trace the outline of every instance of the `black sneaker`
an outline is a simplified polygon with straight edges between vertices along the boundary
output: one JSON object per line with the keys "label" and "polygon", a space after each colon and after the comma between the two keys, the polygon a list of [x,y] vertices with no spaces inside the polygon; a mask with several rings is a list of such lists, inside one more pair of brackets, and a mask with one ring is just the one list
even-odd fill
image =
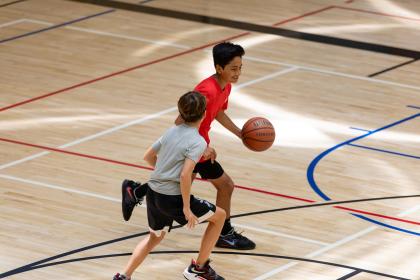
{"label": "black sneaker", "polygon": [[113,278],[113,280],[129,280],[132,279],[124,275],[119,274],[118,272]]}
{"label": "black sneaker", "polygon": [[196,280],[200,279],[207,280],[224,280],[226,279],[220,276],[209,266],[210,260],[207,260],[205,264],[201,270],[193,259],[190,265],[190,266],[185,269],[183,273],[184,277],[189,280]]}
{"label": "black sneaker", "polygon": [[232,229],[228,234],[224,235],[220,235],[218,240],[216,244],[216,247],[232,249],[243,250],[250,250],[255,249],[256,245],[255,243],[240,233],[236,232],[233,227]]}
{"label": "black sneaker", "polygon": [[135,181],[125,179],[122,184],[122,211],[125,222],[129,220],[132,214],[132,212],[135,206],[142,203],[144,196],[140,198],[136,198],[134,194],[134,190],[142,185],[138,182],[133,182]]}

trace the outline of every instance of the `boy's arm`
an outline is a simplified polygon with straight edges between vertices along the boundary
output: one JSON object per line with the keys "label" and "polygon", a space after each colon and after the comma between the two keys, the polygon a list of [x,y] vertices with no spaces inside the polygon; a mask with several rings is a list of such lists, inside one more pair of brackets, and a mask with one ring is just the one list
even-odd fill
{"label": "boy's arm", "polygon": [[190,208],[190,199],[192,179],[192,175],[194,168],[196,164],[192,159],[186,158],[184,164],[180,177],[180,183],[181,193],[183,201],[183,210],[185,217],[188,222],[187,227],[192,229],[197,223],[198,225],[198,220],[196,216],[192,212]]}
{"label": "boy's arm", "polygon": [[150,166],[155,167],[157,159],[157,152],[151,147],[149,147],[147,151],[146,151],[144,155],[144,159]]}
{"label": "boy's arm", "polygon": [[241,133],[241,129],[238,128],[233,122],[228,115],[226,115],[224,111],[219,111],[216,116],[216,120],[220,123],[227,129],[230,131],[239,138],[242,139]]}

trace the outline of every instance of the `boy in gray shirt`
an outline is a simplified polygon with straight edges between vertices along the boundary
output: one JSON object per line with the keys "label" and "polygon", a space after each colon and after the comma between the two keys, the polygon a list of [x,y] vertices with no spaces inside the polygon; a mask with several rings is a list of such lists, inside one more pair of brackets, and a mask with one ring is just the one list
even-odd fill
{"label": "boy in gray shirt", "polygon": [[198,199],[190,194],[193,170],[208,145],[200,135],[198,129],[205,115],[206,103],[205,97],[199,93],[193,91],[185,94],[178,100],[178,110],[185,123],[181,125],[172,127],[145,152],[144,159],[155,168],[149,181],[141,186],[137,183],[125,179],[122,188],[122,204],[124,219],[129,220],[133,208],[127,209],[139,202],[146,194],[148,220],[150,234],[137,245],[125,269],[124,274],[116,274],[112,280],[130,280],[134,271],[142,262],[153,248],[161,242],[165,235],[171,228],[174,221],[189,228],[193,228],[198,222],[209,221],[207,228],[203,236],[199,253],[196,261],[192,260],[191,264],[185,269],[183,274],[186,279],[200,279],[223,280],[209,265],[209,256],[216,243],[222,229],[226,214],[224,210],[204,200]]}

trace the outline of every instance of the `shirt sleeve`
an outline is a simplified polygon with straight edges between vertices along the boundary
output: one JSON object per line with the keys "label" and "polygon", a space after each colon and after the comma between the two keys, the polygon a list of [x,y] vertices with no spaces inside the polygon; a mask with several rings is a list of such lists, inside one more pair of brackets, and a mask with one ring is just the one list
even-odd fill
{"label": "shirt sleeve", "polygon": [[227,88],[228,92],[226,100],[222,106],[222,110],[226,110],[228,107],[228,100],[231,90],[231,84],[230,84],[226,86],[229,86],[229,88]]}
{"label": "shirt sleeve", "polygon": [[194,142],[186,149],[185,156],[190,159],[197,163],[200,159],[205,150],[207,145],[204,139],[201,138],[200,141],[196,141]]}
{"label": "shirt sleeve", "polygon": [[152,148],[155,152],[159,152],[160,149],[162,145],[162,137],[161,137],[157,140],[156,141],[156,142],[152,144]]}

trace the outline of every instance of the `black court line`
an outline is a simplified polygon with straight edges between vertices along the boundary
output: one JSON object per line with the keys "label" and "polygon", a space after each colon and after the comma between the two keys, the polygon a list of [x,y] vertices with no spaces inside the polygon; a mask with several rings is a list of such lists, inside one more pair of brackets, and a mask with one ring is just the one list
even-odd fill
{"label": "black court line", "polygon": [[[304,258],[279,255],[258,253],[238,252],[217,251],[213,251],[212,254],[231,255],[240,255],[258,257],[262,257],[282,259],[304,262],[314,263],[337,267],[355,270],[358,273],[362,272],[386,277],[388,278],[404,280],[411,280],[409,279],[400,277],[392,275],[370,270],[354,267],[337,263],[328,262],[310,259]],[[117,254],[111,254],[71,259],[45,264],[29,268],[25,271],[28,271],[51,266],[82,261],[97,259],[112,258],[112,257],[129,256],[132,254],[130,253],[121,253]],[[189,250],[181,250],[177,251],[173,250],[166,250],[164,251],[156,251],[149,253],[154,255],[161,254],[197,254],[199,251]],[[353,271],[353,273],[347,275],[355,275]],[[339,278],[342,279],[348,279],[349,277],[345,278]]]}
{"label": "black court line", "polygon": [[3,39],[0,40],[0,44],[3,43],[25,37],[30,36],[47,31],[58,28],[75,23],[89,19],[103,15],[116,11],[113,9],[110,10],[107,10],[102,12],[87,16],[82,17],[74,20],[69,21],[59,24],[51,26],[41,29],[34,31],[29,32],[19,35]]}
{"label": "black court line", "polygon": [[398,196],[388,197],[384,197],[372,198],[362,199],[352,200],[342,201],[330,202],[320,203],[308,204],[297,206],[288,207],[265,210],[258,211],[246,213],[234,215],[231,216],[231,218],[235,218],[249,216],[269,213],[276,212],[292,210],[301,209],[305,208],[318,207],[332,205],[344,204],[355,203],[371,201],[385,200],[396,199],[409,198],[420,197],[420,194],[416,195]]}
{"label": "black court line", "polygon": [[337,279],[335,280],[343,280],[348,279],[362,272],[361,270],[356,270],[352,272]]}
{"label": "black court line", "polygon": [[419,60],[419,58],[413,58],[413,59],[399,64],[385,69],[381,71],[368,75],[368,77],[374,77],[376,76],[384,73],[395,69],[406,65],[410,64]]}
{"label": "black court line", "polygon": [[155,0],[146,0],[139,2],[140,6],[141,5],[154,1]]}
{"label": "black court line", "polygon": [[8,6],[22,2],[28,1],[26,0],[19,0],[17,1],[16,1],[0,5],[0,8]]}
{"label": "black court line", "polygon": [[391,55],[406,57],[416,59],[420,59],[420,52],[415,50],[404,49],[390,46],[364,42],[340,38],[296,31],[288,29],[274,27],[255,24],[215,17],[160,8],[142,5],[127,3],[111,0],[67,0],[69,1],[97,5],[135,12],[167,17],[202,23],[209,24],[261,33],[277,35],[285,37],[337,46],[369,51]]}
{"label": "black court line", "polygon": [[420,106],[408,105],[407,106],[408,108],[419,109],[420,109]]}
{"label": "black court line", "polygon": [[[142,236],[149,234],[149,231],[143,232],[102,242],[83,247],[76,249],[37,261],[0,274],[0,279],[8,277],[13,275],[22,273],[29,270],[33,267],[38,267],[48,262],[71,255],[92,249],[103,246],[126,240]],[[420,197],[420,193],[419,195],[396,196],[390,197],[383,197],[364,199],[343,201],[331,202],[298,206],[282,208],[260,211],[245,213],[236,215],[232,215],[231,218],[235,218],[247,216],[263,214],[267,213],[284,211],[303,208],[324,206],[334,204],[341,204],[362,202],[380,200],[385,200],[407,198]],[[182,227],[181,225],[177,225],[171,228],[176,229]]]}

